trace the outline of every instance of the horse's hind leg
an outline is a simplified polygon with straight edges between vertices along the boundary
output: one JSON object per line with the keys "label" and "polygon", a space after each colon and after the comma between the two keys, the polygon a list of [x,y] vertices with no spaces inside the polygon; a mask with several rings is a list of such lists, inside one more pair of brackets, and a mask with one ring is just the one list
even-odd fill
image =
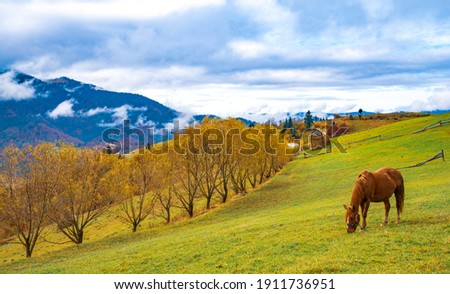
{"label": "horse's hind leg", "polygon": [[396,202],[397,212],[397,216],[396,223],[398,224],[400,221],[401,216],[403,208],[404,198],[404,189],[403,184],[400,188],[395,191]]}
{"label": "horse's hind leg", "polygon": [[384,202],[385,208],[385,216],[383,221],[381,225],[384,226],[388,223],[388,217],[390,208],[390,204],[389,200],[385,200]]}
{"label": "horse's hind leg", "polygon": [[397,207],[397,225],[400,221],[400,218],[402,214],[404,201],[405,201],[405,187],[403,182],[403,178],[401,178],[399,183],[397,187],[394,192],[395,194],[395,199]]}
{"label": "horse's hind leg", "polygon": [[396,224],[399,224],[401,217],[402,210],[402,206],[400,205],[403,205],[399,203],[399,200],[397,196],[396,206],[397,208],[397,213]]}

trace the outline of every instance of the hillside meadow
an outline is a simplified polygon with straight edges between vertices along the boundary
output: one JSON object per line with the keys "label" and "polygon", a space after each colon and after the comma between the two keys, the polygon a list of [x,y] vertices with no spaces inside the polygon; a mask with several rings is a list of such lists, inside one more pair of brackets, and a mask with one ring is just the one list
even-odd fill
{"label": "hillside meadow", "polygon": [[[384,214],[383,203],[372,203],[368,214],[366,231],[347,235],[342,204],[348,204],[352,188],[358,174],[365,169],[373,171],[386,166],[397,168],[419,163],[444,149],[450,158],[450,124],[415,134],[407,134],[439,121],[450,119],[450,113],[412,119],[341,137],[339,141],[347,152],[342,154],[335,147],[333,153],[309,158],[298,156],[279,173],[263,185],[244,196],[236,197],[231,201],[193,219],[180,219],[170,226],[158,225],[153,221],[148,222],[134,234],[117,217],[117,208],[113,208],[88,230],[85,243],[78,245],[69,244],[39,243],[35,256],[26,260],[20,245],[12,243],[0,245],[0,273],[450,273],[450,161],[436,160],[419,167],[401,170],[405,180],[406,195],[404,212],[400,224],[395,224],[395,199],[391,200],[391,213],[387,227],[379,226]],[[60,242],[65,240],[52,230],[45,233],[45,239]],[[387,140],[371,140],[358,143],[353,142],[380,135],[384,138],[405,135]]]}

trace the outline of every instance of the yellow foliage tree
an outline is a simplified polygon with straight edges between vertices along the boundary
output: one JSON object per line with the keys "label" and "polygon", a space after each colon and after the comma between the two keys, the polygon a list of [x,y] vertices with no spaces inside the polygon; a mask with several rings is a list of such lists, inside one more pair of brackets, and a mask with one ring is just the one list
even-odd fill
{"label": "yellow foliage tree", "polygon": [[19,241],[25,248],[26,257],[31,257],[40,236],[46,225],[51,222],[51,204],[57,196],[62,190],[60,183],[63,177],[63,166],[60,161],[60,157],[54,145],[49,143],[45,143],[35,146],[27,146],[21,149],[11,146],[4,148],[2,155],[2,171],[0,175],[0,206],[2,207],[3,225],[13,229],[17,236]]}
{"label": "yellow foliage tree", "polygon": [[132,232],[136,232],[139,225],[153,213],[156,199],[151,192],[153,183],[158,180],[156,177],[156,156],[146,149],[143,149],[142,154],[136,154],[130,159],[125,159],[116,164],[112,183],[115,187],[117,197],[121,204],[122,215],[121,216],[122,220],[131,226]]}
{"label": "yellow foliage tree", "polygon": [[82,149],[77,149],[72,146],[62,146],[59,152],[61,160],[60,166],[63,167],[63,177],[60,182],[63,189],[52,204],[52,219],[56,223],[58,228],[67,238],[76,244],[82,244],[84,237],[85,229],[89,226],[102,214],[108,209],[113,200],[106,179],[116,157],[109,155],[104,155],[100,152],[88,148]]}

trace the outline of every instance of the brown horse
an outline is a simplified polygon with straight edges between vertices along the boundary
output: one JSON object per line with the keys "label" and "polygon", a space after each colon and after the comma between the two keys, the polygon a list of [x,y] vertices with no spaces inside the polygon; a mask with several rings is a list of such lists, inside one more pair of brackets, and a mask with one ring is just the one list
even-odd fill
{"label": "brown horse", "polygon": [[391,168],[383,168],[374,172],[364,171],[359,174],[353,189],[349,205],[343,205],[346,210],[345,217],[345,221],[347,224],[347,233],[353,233],[360,222],[360,216],[358,212],[360,205],[361,207],[363,222],[362,220],[361,230],[365,230],[367,213],[371,202],[384,202],[385,208],[385,216],[381,225],[383,226],[387,224],[390,207],[389,199],[394,192],[396,198],[397,216],[397,223],[399,222],[404,203],[404,183],[402,175],[398,170]]}

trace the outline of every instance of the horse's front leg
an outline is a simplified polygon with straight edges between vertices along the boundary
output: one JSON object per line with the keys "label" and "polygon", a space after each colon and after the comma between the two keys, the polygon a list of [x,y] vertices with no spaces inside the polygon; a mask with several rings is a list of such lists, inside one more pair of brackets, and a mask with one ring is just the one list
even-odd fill
{"label": "horse's front leg", "polygon": [[363,202],[361,205],[362,216],[363,220],[362,221],[361,230],[364,230],[366,226],[366,220],[367,214],[370,204],[370,202],[366,201],[368,202]]}
{"label": "horse's front leg", "polygon": [[390,204],[389,200],[385,200],[384,202],[385,208],[385,216],[383,221],[381,225],[384,226],[388,223],[388,217],[390,209]]}

